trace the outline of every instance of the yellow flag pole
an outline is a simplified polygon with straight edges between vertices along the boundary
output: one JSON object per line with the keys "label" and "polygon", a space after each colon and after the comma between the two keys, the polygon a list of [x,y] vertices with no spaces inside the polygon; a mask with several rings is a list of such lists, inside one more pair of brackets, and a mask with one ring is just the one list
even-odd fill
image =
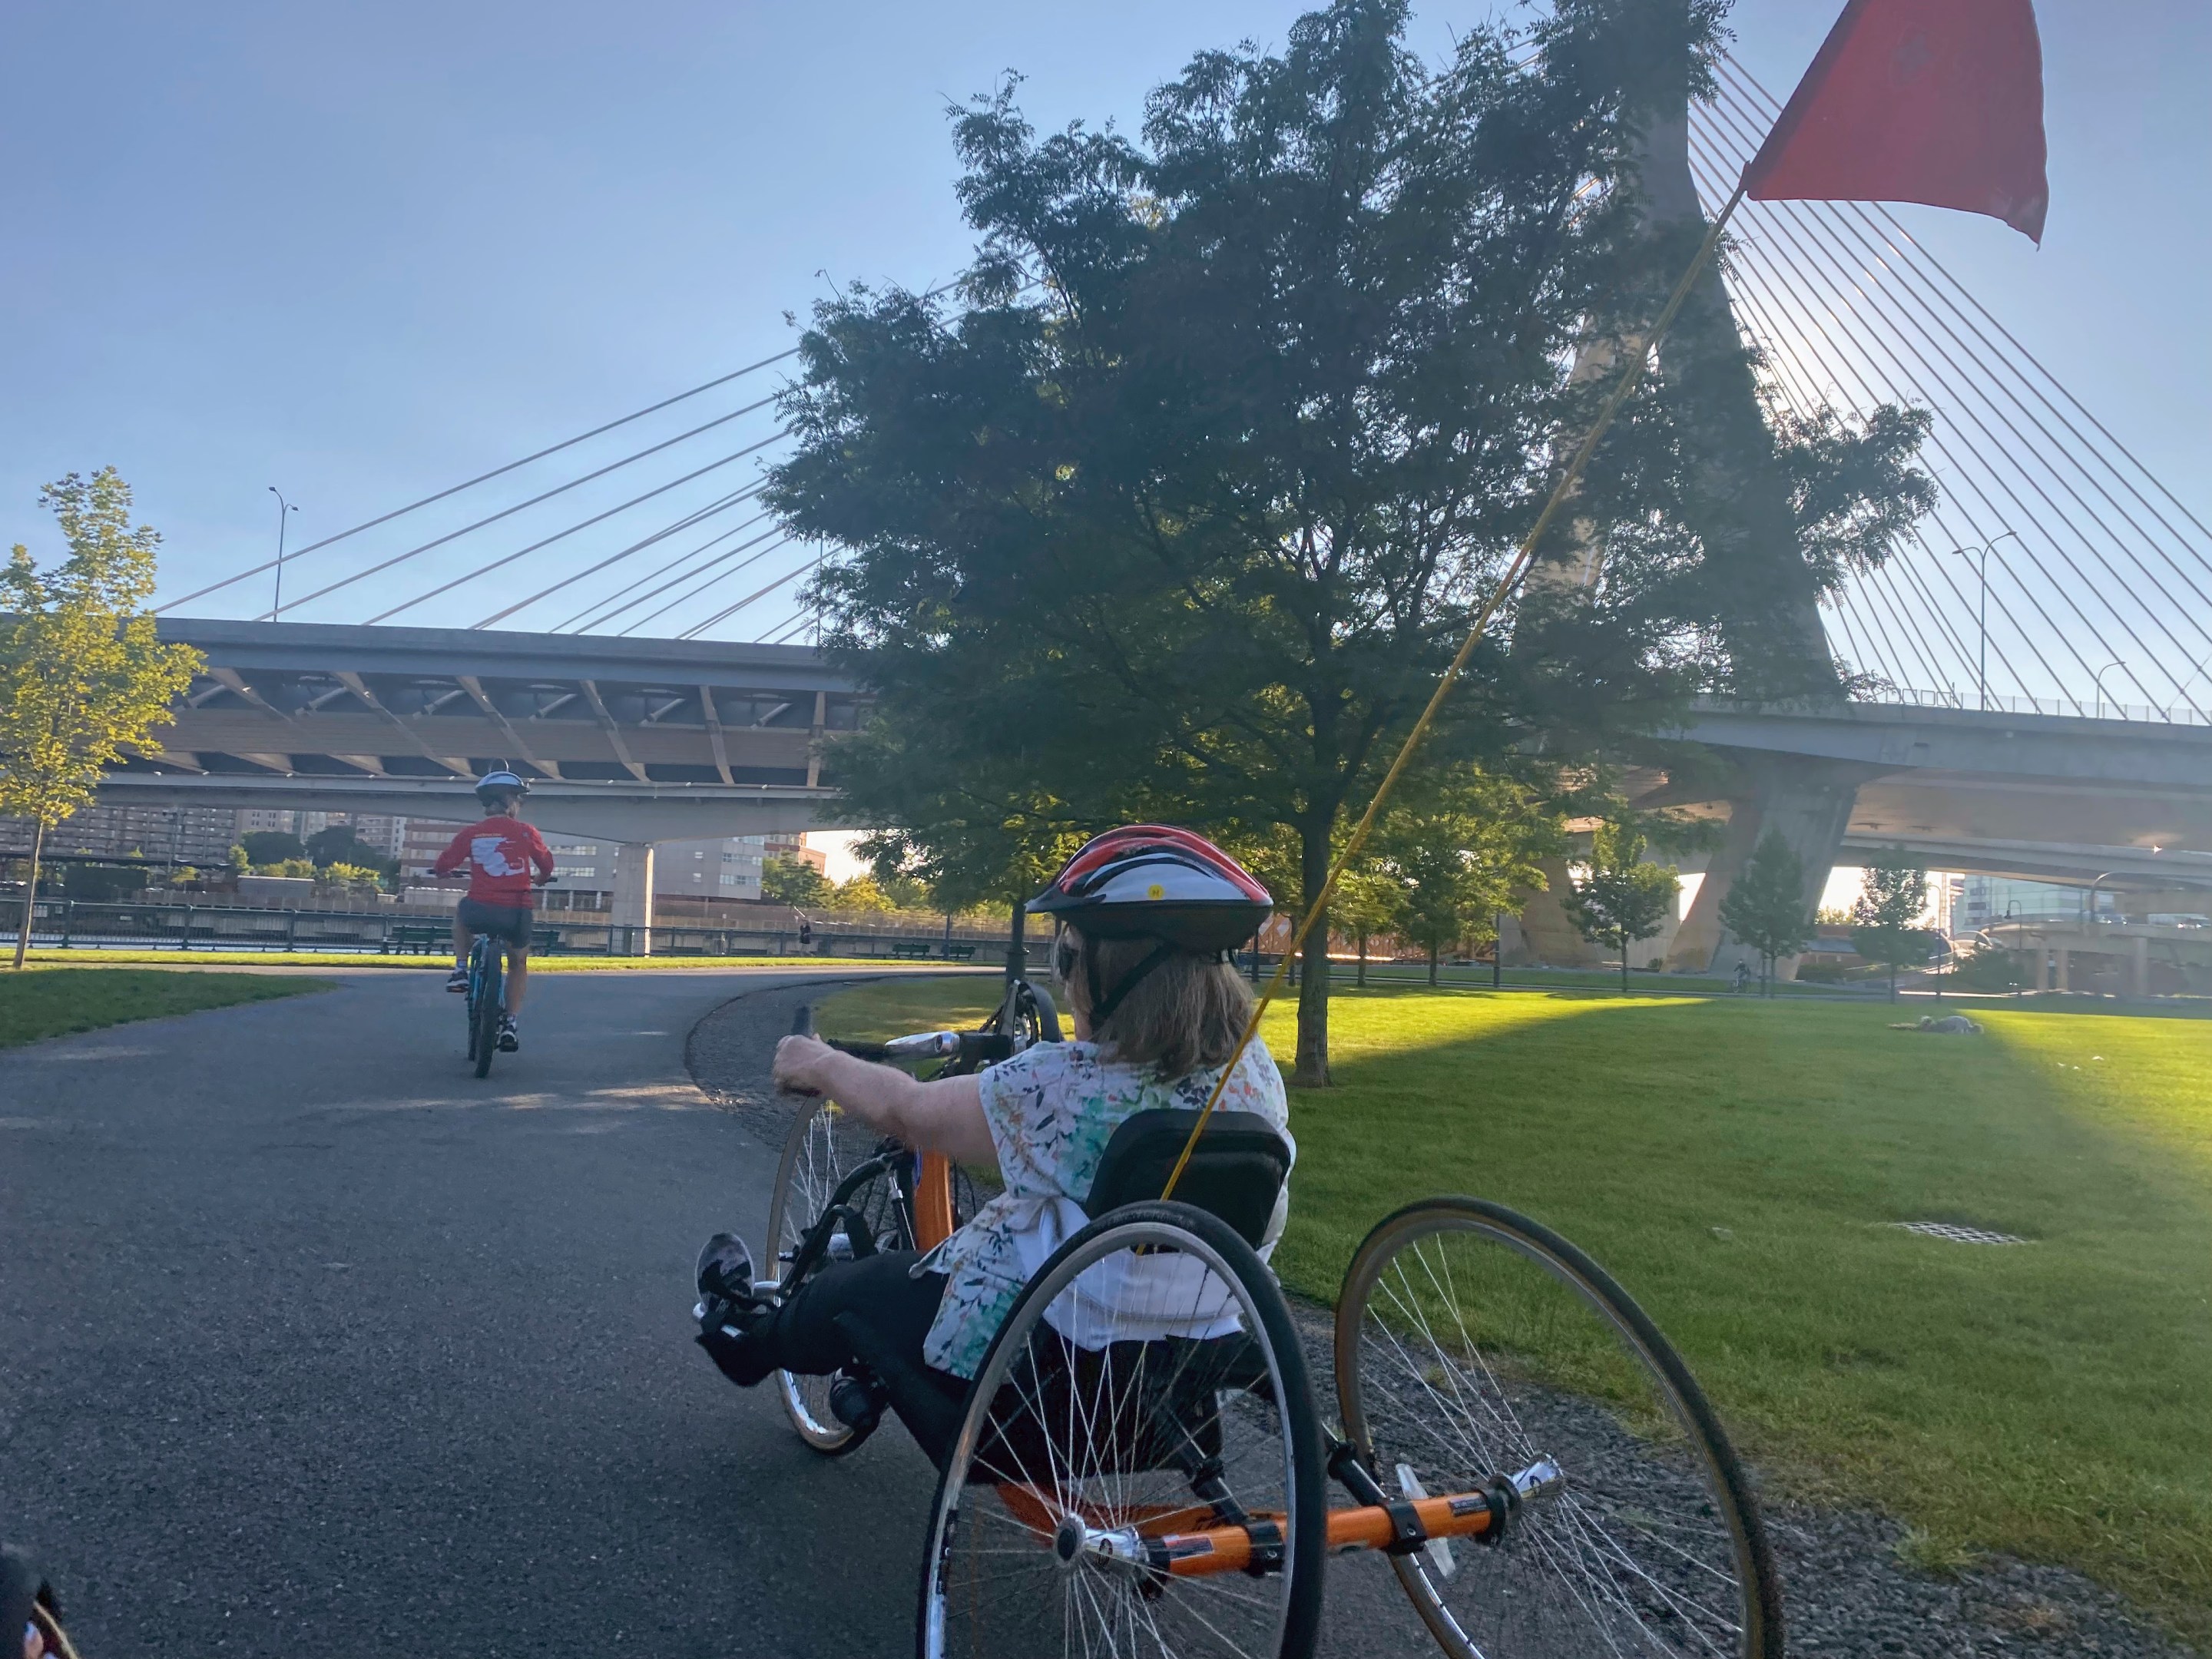
{"label": "yellow flag pole", "polygon": [[1741,182],[1707,233],[1650,330],[1632,354],[1509,565],[1479,610],[1468,633],[1312,902],[1261,995],[1164,1185],[1162,1198],[1171,1198],[1231,1076],[1286,978],[1291,965],[1323,911],[1345,871],[1362,851],[1385,803],[1468,662],[1495,614],[1525,574],[1542,537],[1583,474],[1601,436],[1644,375],[1651,352],[1675,319],[1746,191]]}

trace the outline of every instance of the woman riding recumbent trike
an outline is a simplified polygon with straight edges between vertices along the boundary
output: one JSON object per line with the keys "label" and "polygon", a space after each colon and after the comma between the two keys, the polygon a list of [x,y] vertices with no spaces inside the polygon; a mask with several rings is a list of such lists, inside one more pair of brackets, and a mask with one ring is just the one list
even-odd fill
{"label": "woman riding recumbent trike", "polygon": [[[778,1079],[811,1094],[788,1133],[769,1226],[775,1264],[757,1273],[742,1243],[718,1234],[700,1261],[702,1345],[736,1382],[775,1381],[800,1436],[825,1455],[851,1452],[892,1408],[938,1466],[916,1626],[921,1654],[1308,1655],[1320,1632],[1323,1560],[1334,1552],[1380,1551],[1441,1649],[1462,1656],[1623,1654],[1779,1656],[1783,1640],[1771,1571],[1747,1483],[1694,1381],[1640,1309],[1575,1247],[1509,1210],[1468,1198],[1431,1199],[1383,1219],[1354,1253],[1333,1319],[1293,1314],[1267,1263],[1285,1218],[1292,1146],[1279,1077],[1258,1044],[1238,1054],[1251,994],[1220,956],[1267,915],[1266,892],[1219,849],[1187,832],[1137,825],[1087,845],[1031,907],[1061,921],[1054,963],[1076,1017],[1076,1042],[1063,1043],[1050,998],[1019,981],[980,1032],[933,1033],[849,1053],[797,1036],[779,1047]],[[1325,1431],[1309,1358],[1328,1350],[1340,1435]],[[1005,1188],[984,1201],[963,1169],[997,1170]],[[877,1062],[939,1060],[927,1083]]]}

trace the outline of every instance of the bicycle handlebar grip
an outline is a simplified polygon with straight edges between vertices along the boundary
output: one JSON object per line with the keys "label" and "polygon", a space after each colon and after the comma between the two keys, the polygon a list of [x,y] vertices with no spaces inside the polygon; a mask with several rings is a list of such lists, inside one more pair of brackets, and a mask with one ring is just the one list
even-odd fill
{"label": "bicycle handlebar grip", "polygon": [[796,1011],[792,1029],[792,1035],[812,1036],[816,1035],[811,1005],[800,1005]]}

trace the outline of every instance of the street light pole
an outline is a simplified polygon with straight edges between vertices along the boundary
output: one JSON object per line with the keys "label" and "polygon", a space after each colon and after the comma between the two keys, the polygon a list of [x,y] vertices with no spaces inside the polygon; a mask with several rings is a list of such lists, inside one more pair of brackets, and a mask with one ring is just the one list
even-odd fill
{"label": "street light pole", "polygon": [[279,538],[276,569],[274,601],[271,614],[272,620],[281,620],[282,599],[282,576],[284,560],[285,535],[289,516],[299,509],[288,502],[274,485],[269,487],[270,493],[276,496],[280,505],[279,523]]}
{"label": "street light pole", "polygon": [[2095,706],[2095,714],[2097,718],[2102,719],[2103,692],[2101,681],[2103,674],[2113,667],[2127,665],[2123,659],[2115,659],[2099,670],[2094,678],[2096,695]]}
{"label": "street light pole", "polygon": [[1952,549],[1949,552],[1962,556],[1972,554],[1978,556],[1978,682],[1979,707],[1985,713],[1989,707],[1988,682],[1986,666],[1987,647],[1987,565],[1989,558],[1996,543],[2008,537],[2018,540],[2018,532],[2007,530],[1978,546],[1970,544]]}

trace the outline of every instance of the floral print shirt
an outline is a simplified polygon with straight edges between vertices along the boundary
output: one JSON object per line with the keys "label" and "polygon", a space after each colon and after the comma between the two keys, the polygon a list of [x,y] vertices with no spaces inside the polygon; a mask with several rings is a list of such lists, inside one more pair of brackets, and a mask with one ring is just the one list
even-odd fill
{"label": "floral print shirt", "polygon": [[[1166,1080],[1152,1068],[1107,1060],[1094,1042],[1040,1043],[980,1073],[981,1100],[1006,1188],[914,1269],[945,1273],[950,1280],[922,1350],[927,1364],[970,1379],[1028,1278],[1061,1243],[1089,1221],[1078,1201],[1088,1195],[1108,1142],[1121,1122],[1146,1109],[1203,1109],[1220,1074],[1218,1066]],[[1217,1110],[1253,1113],[1267,1120],[1289,1139],[1285,1093],[1278,1068],[1263,1044],[1255,1041],[1240,1058]],[[1287,1211],[1287,1187],[1261,1254],[1270,1254]]]}

